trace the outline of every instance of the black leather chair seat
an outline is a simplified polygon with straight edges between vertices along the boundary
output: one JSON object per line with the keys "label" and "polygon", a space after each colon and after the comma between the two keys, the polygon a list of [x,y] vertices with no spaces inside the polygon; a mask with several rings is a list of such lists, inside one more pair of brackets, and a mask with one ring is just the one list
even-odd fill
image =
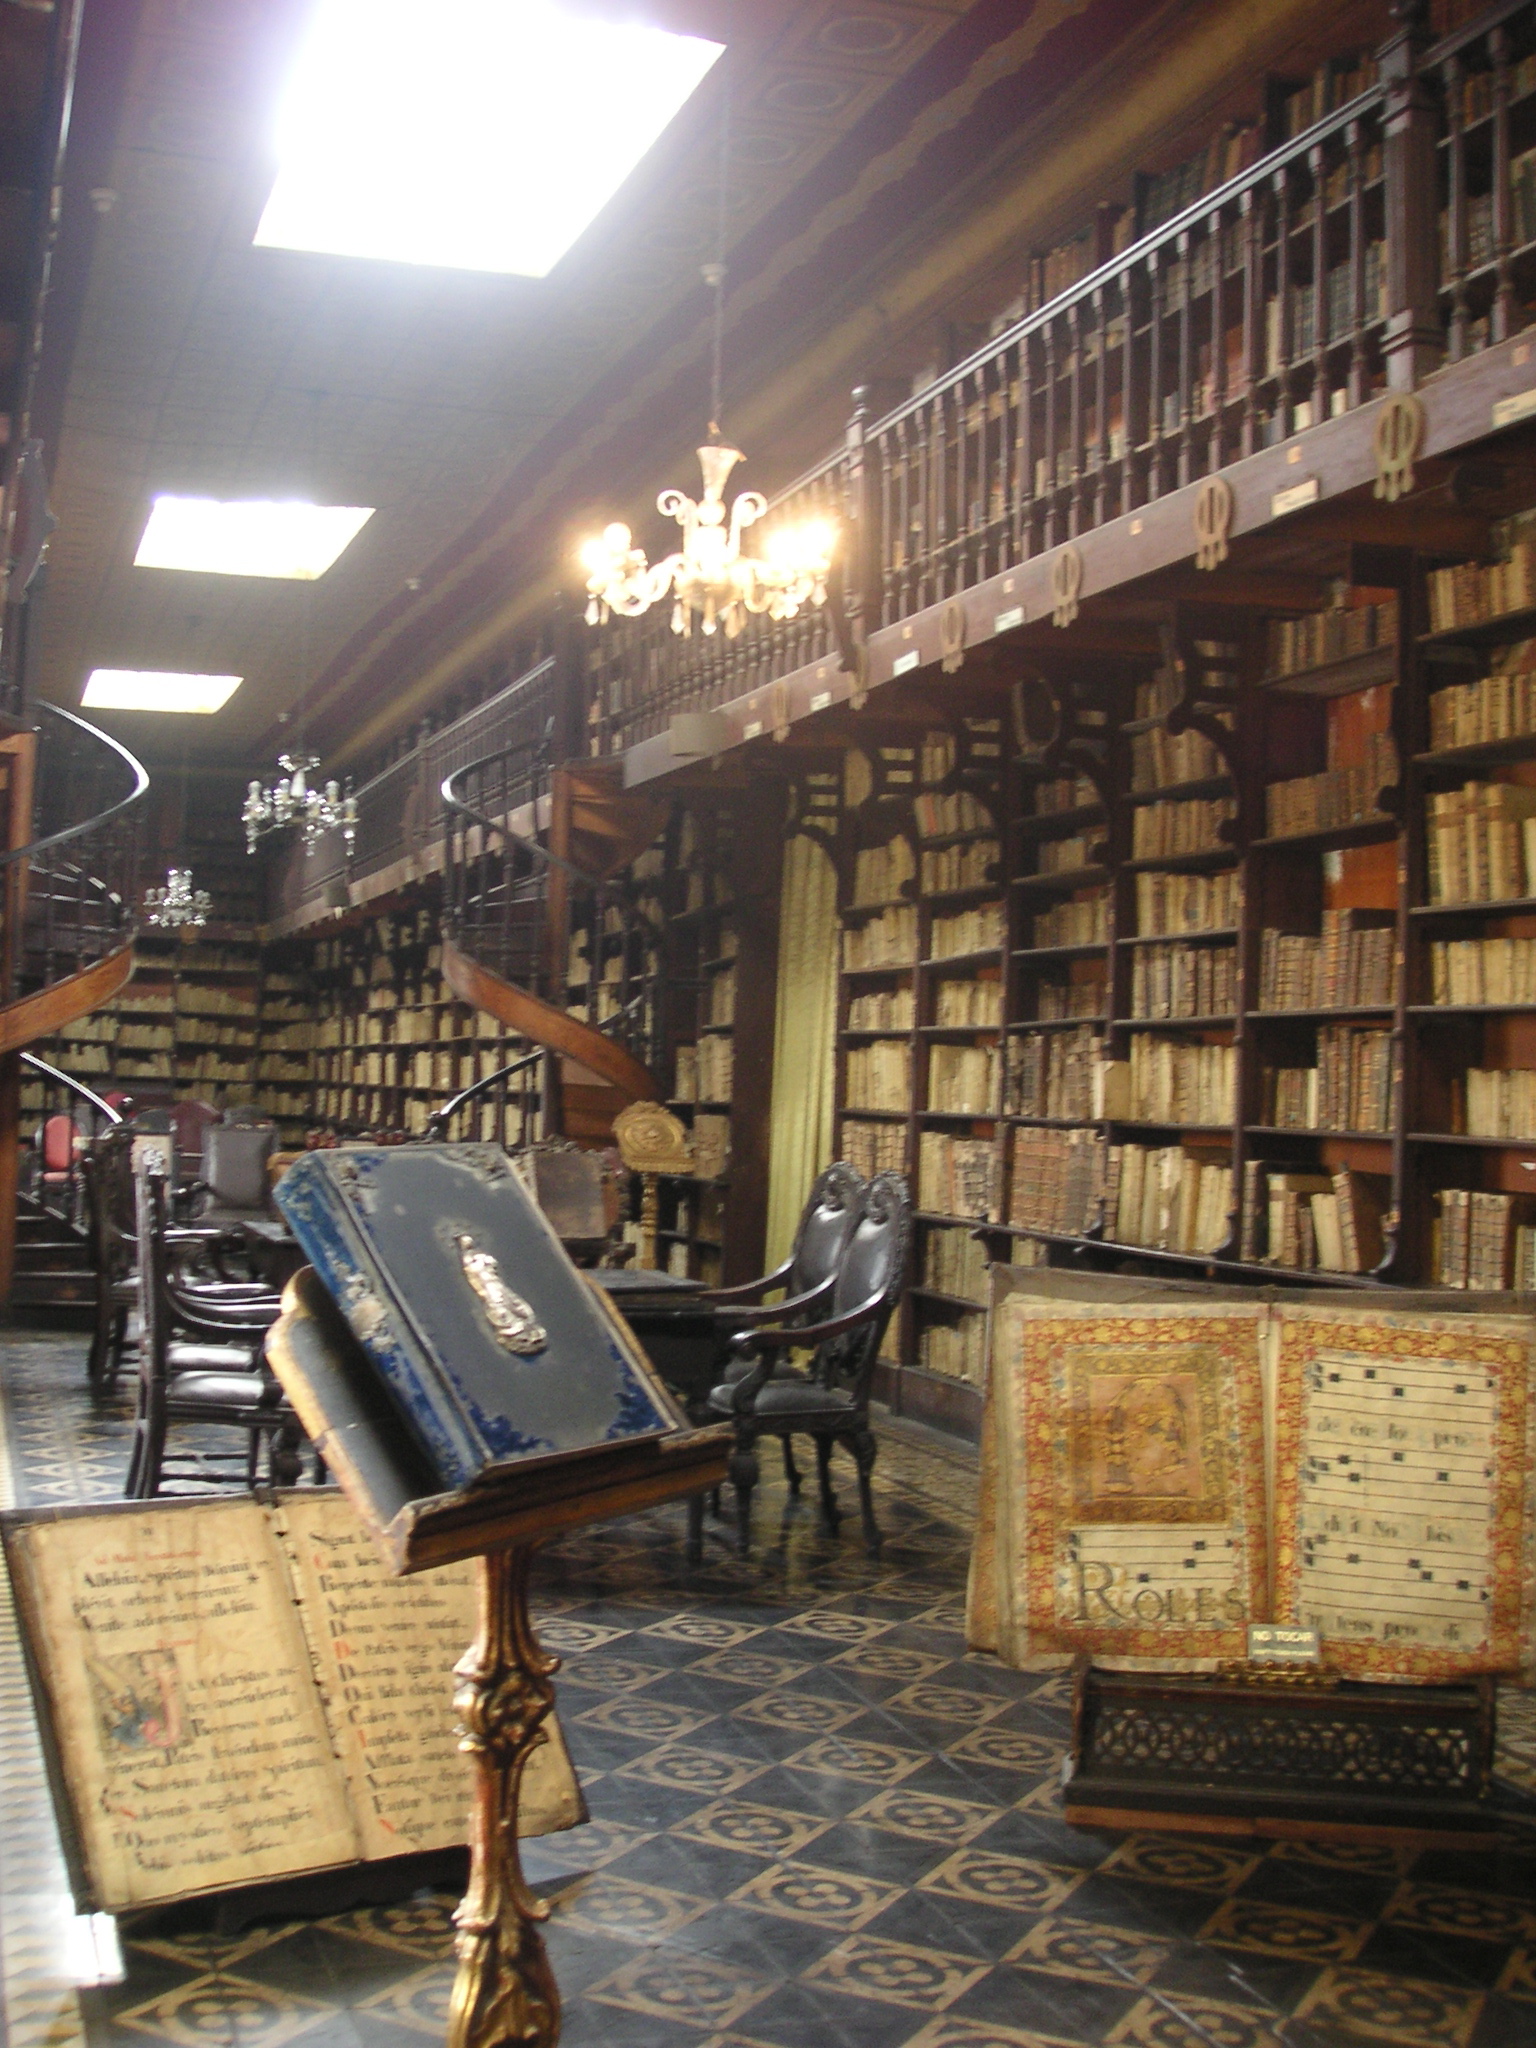
{"label": "black leather chair seat", "polygon": [[[201,1407],[221,1407],[246,1410],[260,1404],[264,1389],[270,1393],[269,1385],[259,1373],[231,1371],[194,1371],[177,1374],[171,1386],[170,1397],[173,1404],[194,1403]],[[278,1404],[275,1396],[267,1403],[275,1410]]]}
{"label": "black leather chair seat", "polygon": [[[771,1379],[758,1393],[752,1411],[756,1419],[771,1431],[775,1420],[792,1419],[803,1427],[812,1416],[832,1418],[851,1416],[859,1406],[850,1392],[841,1388],[827,1388],[798,1374],[792,1379],[787,1377]],[[732,1385],[723,1385],[712,1392],[709,1405],[712,1411],[728,1417],[734,1413]]]}
{"label": "black leather chair seat", "polygon": [[257,1371],[253,1363],[253,1345],[224,1345],[172,1340],[167,1349],[167,1366],[181,1391],[180,1383],[190,1374],[205,1373],[228,1373],[248,1376]]}

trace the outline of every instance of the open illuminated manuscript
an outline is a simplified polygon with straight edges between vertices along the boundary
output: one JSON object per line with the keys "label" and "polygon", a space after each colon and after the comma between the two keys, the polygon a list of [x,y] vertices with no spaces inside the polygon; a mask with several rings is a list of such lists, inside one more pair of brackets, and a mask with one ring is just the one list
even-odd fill
{"label": "open illuminated manuscript", "polygon": [[[391,1575],[345,1497],[331,1489],[287,1493],[268,1506],[250,1498],[139,1503],[6,1516],[4,1535],[80,1909],[118,1912],[200,1893],[461,1844],[471,1795],[471,1768],[456,1746],[453,1667],[476,1631],[474,1568],[455,1564],[404,1581]],[[548,1742],[530,1756],[519,1807],[520,1832],[542,1835],[584,1819],[581,1797],[554,1718]]]}
{"label": "open illuminated manuscript", "polygon": [[1264,1621],[1318,1630],[1325,1662],[1346,1678],[1431,1682],[1496,1673],[1536,1676],[1536,1620],[1529,1562],[1536,1538],[1531,1412],[1536,1390],[1536,1328],[1525,1318],[1288,1303],[1070,1301],[1006,1289],[994,1307],[993,1367],[984,1428],[981,1513],[970,1587],[969,1640],[1021,1665],[1093,1655],[1095,1660],[1203,1665],[1245,1657],[1247,1625]]}

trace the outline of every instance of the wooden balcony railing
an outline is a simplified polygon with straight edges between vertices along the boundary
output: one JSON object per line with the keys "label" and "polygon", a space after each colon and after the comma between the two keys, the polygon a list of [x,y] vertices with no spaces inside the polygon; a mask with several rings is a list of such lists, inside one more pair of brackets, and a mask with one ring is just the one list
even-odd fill
{"label": "wooden balcony railing", "polygon": [[[1404,5],[1368,90],[1158,227],[878,421],[856,408],[844,447],[770,503],[768,521],[829,512],[843,522],[843,607],[855,635],[903,620],[998,573],[1391,389],[1410,389],[1437,367],[1517,331],[1536,297],[1536,4],[1520,0],[1431,46],[1423,7]],[[839,650],[834,617],[822,611],[782,626],[754,619],[737,639],[673,636],[665,607],[634,621],[614,620],[592,638],[587,712],[594,752],[610,754],[664,729],[673,714],[726,702]]]}

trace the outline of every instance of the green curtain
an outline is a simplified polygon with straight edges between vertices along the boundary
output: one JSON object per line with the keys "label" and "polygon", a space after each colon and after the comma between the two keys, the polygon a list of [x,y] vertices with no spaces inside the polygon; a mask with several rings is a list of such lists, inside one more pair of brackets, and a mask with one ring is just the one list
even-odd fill
{"label": "green curtain", "polygon": [[831,1160],[838,953],[836,872],[832,861],[819,839],[797,832],[786,843],[783,860],[771,1124],[766,1269],[770,1269],[787,1255],[801,1211],[814,1176]]}

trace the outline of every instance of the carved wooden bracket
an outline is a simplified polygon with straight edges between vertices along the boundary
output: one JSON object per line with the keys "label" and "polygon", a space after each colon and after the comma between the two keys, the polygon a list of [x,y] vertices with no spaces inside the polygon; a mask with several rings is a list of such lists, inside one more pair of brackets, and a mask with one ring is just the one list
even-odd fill
{"label": "carved wooden bracket", "polygon": [[1082,555],[1073,543],[1067,543],[1061,547],[1052,563],[1050,574],[1053,602],[1053,623],[1059,627],[1067,627],[1077,619],[1084,567]]}
{"label": "carved wooden bracket", "polygon": [[1196,569],[1213,570],[1228,558],[1230,530],[1234,506],[1232,488],[1225,477],[1219,475],[1206,478],[1199,486],[1194,504],[1193,523],[1197,545],[1195,559]]}
{"label": "carved wooden bracket", "polygon": [[1422,401],[1413,393],[1396,393],[1385,400],[1378,414],[1373,433],[1373,448],[1377,468],[1374,495],[1390,503],[1411,492],[1415,486],[1414,462],[1422,447],[1425,429],[1425,414]]}

